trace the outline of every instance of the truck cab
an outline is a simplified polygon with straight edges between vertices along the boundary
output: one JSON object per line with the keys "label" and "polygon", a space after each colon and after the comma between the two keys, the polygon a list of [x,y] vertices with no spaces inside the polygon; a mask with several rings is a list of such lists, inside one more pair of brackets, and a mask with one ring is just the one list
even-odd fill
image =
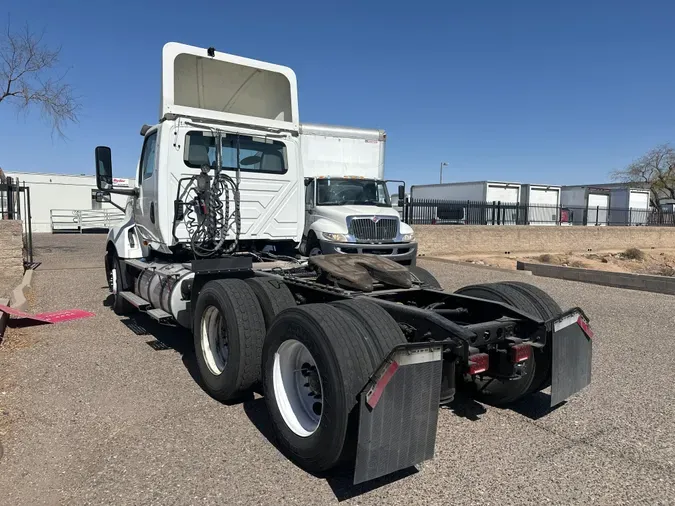
{"label": "truck cab", "polygon": [[223,192],[209,215],[219,215],[214,243],[236,244],[250,251],[264,247],[291,252],[300,242],[304,214],[302,174],[299,157],[297,88],[295,75],[290,68],[176,43],[168,43],[163,47],[162,96],[159,124],[142,127],[143,144],[136,172],[136,187],[129,190],[115,190],[112,175],[111,153],[108,148],[97,148],[97,174],[103,185],[102,189],[129,194],[126,222],[110,231],[108,245],[121,258],[145,258],[155,255],[170,255],[193,249],[208,220],[202,211],[208,203],[200,201],[195,178],[202,172],[213,174],[218,160]]}
{"label": "truck cab", "polygon": [[[300,124],[300,141],[303,170],[305,177],[305,223],[300,251],[307,256],[336,253],[349,254],[377,254],[406,265],[415,265],[417,247],[411,227],[401,221],[399,212],[392,207],[392,201],[384,175],[384,159],[386,136],[383,130],[365,129],[326,125]],[[397,197],[402,200],[406,189],[403,184],[399,189]]]}

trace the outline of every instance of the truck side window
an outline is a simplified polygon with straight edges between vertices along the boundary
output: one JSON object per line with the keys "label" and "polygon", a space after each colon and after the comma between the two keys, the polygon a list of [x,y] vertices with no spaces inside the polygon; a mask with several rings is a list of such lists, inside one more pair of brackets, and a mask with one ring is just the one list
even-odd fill
{"label": "truck side window", "polygon": [[313,179],[306,187],[305,190],[305,199],[306,207],[310,208],[314,207],[314,193],[315,183]]}
{"label": "truck side window", "polygon": [[[282,142],[264,137],[229,134],[222,134],[221,158],[222,162],[222,168],[226,170],[235,170],[238,166],[241,171],[280,174],[287,173],[286,145]],[[191,131],[186,134],[184,146],[184,161],[187,166],[193,168],[199,168],[205,163],[211,165],[215,162],[216,150],[214,136],[209,132]]]}
{"label": "truck side window", "polygon": [[156,151],[157,131],[145,138],[141,159],[141,165],[140,169],[141,179],[139,183],[152,176],[154,169],[156,157]]}

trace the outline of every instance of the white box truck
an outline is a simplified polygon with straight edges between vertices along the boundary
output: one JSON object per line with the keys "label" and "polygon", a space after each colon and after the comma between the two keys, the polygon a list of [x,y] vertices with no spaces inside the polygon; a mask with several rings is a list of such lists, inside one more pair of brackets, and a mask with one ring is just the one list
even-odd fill
{"label": "white box truck", "polygon": [[[402,264],[415,265],[417,250],[412,228],[402,221],[399,212],[393,208],[384,174],[384,166],[386,135],[383,130],[312,124],[300,124],[300,141],[301,159],[305,180],[305,222],[300,252],[308,256],[335,253],[357,254],[364,253],[381,255]],[[400,185],[397,195],[402,201],[406,186]]]}

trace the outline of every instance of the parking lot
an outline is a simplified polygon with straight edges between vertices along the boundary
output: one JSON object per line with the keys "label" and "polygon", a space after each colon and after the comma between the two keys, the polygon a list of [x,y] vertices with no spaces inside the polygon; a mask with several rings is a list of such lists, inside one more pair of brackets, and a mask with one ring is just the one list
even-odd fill
{"label": "parking lot", "polygon": [[36,235],[36,260],[42,263],[34,274],[32,312],[79,308],[95,312],[96,317],[60,324],[12,330],[24,344],[11,350],[0,346],[0,439],[5,450],[0,465],[1,503],[10,505],[63,504],[331,504],[342,500],[347,504],[675,504],[675,297],[596,286],[429,260],[419,262],[434,273],[448,291],[473,283],[515,279],[531,282],[548,291],[565,308],[578,305],[588,313],[595,332],[592,385],[549,414],[540,397],[509,409],[499,409],[460,399],[440,412],[435,459],[405,473],[353,488],[348,473],[318,477],[308,474],[283,457],[271,442],[264,401],[260,398],[229,407],[209,398],[196,381],[190,338],[185,331],[159,326],[141,317],[131,320],[118,317],[105,305],[109,295],[103,271],[103,235]]}

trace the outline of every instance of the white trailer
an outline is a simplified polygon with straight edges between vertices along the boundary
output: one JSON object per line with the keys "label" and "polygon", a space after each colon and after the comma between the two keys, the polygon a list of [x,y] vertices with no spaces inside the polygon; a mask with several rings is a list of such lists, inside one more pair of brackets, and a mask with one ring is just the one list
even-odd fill
{"label": "white trailer", "polygon": [[[39,233],[59,231],[80,231],[93,228],[108,228],[121,223],[125,214],[109,202],[97,202],[96,197],[97,189],[95,176],[86,175],[16,172],[11,172],[6,175],[24,183],[30,188],[32,231]],[[112,202],[124,209],[128,197],[121,195],[111,195]],[[134,181],[126,178],[116,178],[115,184],[120,187],[134,187]]]}

